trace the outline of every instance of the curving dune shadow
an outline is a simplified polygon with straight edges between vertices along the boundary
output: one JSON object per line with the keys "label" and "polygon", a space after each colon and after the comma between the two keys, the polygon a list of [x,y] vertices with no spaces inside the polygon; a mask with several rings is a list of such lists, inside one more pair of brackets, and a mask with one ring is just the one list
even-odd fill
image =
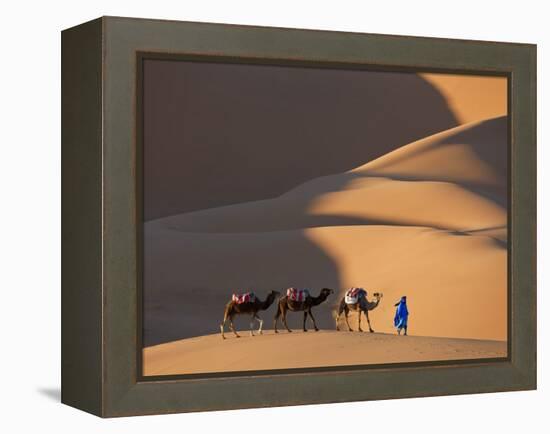
{"label": "curving dune shadow", "polygon": [[310,179],[351,169],[415,140],[457,125],[455,117],[438,91],[424,79],[413,73],[399,73],[254,65],[224,64],[150,60],[144,64],[144,204],[144,219],[148,220],[191,211],[274,197]]}

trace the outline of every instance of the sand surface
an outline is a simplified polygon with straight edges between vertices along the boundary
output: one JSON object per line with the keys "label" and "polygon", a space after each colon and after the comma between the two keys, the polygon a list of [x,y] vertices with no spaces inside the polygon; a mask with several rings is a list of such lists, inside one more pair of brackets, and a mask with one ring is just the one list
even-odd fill
{"label": "sand surface", "polygon": [[252,337],[246,332],[241,333],[242,337],[238,339],[231,335],[225,341],[221,339],[219,334],[191,338],[151,347],[145,349],[144,375],[158,375],[296,368],[410,362],[506,357],[506,342],[409,336],[400,336],[377,333],[339,332],[322,330],[318,333],[297,331],[290,334],[285,332],[276,335],[272,332]]}

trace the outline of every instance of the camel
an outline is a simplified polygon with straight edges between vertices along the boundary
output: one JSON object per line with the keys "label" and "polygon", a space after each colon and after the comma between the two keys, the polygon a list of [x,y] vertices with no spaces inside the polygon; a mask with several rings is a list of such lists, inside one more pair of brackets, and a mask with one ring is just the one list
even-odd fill
{"label": "camel", "polygon": [[343,297],[340,303],[335,320],[336,322],[336,330],[340,331],[338,323],[340,316],[344,311],[345,315],[345,318],[349,331],[353,331],[349,324],[348,317],[350,311],[358,312],[359,318],[358,331],[362,332],[361,325],[361,312],[364,312],[365,316],[366,316],[370,332],[373,333],[374,331],[371,326],[368,312],[374,309],[378,306],[383,295],[382,293],[373,293],[374,300],[373,302],[369,302],[366,297],[366,291],[360,290],[363,292],[359,294],[357,303],[353,304],[347,304],[345,301],[345,297]]}
{"label": "camel", "polygon": [[241,337],[235,330],[233,322],[234,315],[251,314],[250,329],[250,335],[254,336],[253,328],[254,320],[259,321],[259,328],[258,330],[259,334],[263,334],[262,328],[263,324],[263,320],[258,315],[259,310],[267,310],[273,303],[275,299],[280,293],[277,291],[271,291],[266,298],[265,301],[261,301],[258,297],[255,297],[253,302],[247,302],[239,304],[232,300],[227,303],[225,308],[223,321],[220,325],[221,334],[223,339],[225,339],[224,330],[225,323],[229,320],[230,326],[231,329],[237,338]]}
{"label": "camel", "polygon": [[311,308],[324,302],[333,291],[331,288],[323,288],[317,297],[313,297],[309,294],[303,302],[291,300],[286,296],[281,297],[279,300],[276,314],[274,320],[274,332],[278,334],[277,325],[279,317],[282,317],[282,322],[288,332],[292,332],[287,324],[286,317],[288,310],[295,312],[302,311],[304,312],[303,325],[303,331],[307,333],[306,324],[307,315],[309,315],[313,323],[315,331],[319,330],[316,324],[315,318],[312,316]]}

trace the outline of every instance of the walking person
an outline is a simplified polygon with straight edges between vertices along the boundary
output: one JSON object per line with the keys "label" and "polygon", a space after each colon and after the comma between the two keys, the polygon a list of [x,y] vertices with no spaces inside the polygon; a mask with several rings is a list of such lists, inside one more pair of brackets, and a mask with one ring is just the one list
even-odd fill
{"label": "walking person", "polygon": [[408,316],[409,314],[406,302],[406,296],[403,296],[399,302],[394,305],[397,307],[394,319],[394,324],[397,329],[398,335],[400,335],[402,330],[404,330],[404,335],[407,335],[407,330]]}

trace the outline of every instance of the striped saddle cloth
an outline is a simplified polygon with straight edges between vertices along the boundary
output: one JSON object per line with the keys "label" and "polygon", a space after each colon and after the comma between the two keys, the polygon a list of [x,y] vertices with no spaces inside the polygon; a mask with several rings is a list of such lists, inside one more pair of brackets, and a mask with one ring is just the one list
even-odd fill
{"label": "striped saddle cloth", "polygon": [[302,302],[306,300],[306,299],[309,295],[309,291],[310,290],[306,289],[288,288],[286,293],[289,300],[300,302]]}
{"label": "striped saddle cloth", "polygon": [[252,292],[246,292],[248,293],[236,294],[232,294],[232,301],[236,303],[236,304],[251,303],[255,301],[256,297],[254,293]]}
{"label": "striped saddle cloth", "polygon": [[345,303],[348,304],[356,304],[361,296],[366,296],[366,291],[362,288],[351,288],[345,292]]}

